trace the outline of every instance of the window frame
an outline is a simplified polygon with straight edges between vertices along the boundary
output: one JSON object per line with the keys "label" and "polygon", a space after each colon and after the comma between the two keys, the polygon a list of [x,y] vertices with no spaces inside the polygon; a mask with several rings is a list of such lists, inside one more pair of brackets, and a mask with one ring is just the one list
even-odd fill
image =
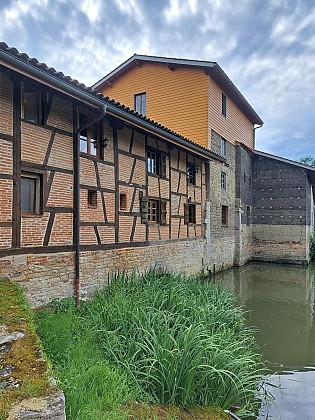
{"label": "window frame", "polygon": [[196,175],[197,173],[196,169],[196,165],[195,165],[191,163],[187,163],[186,167],[187,183],[188,185],[192,185],[195,186],[196,184]]}
{"label": "window frame", "polygon": [[226,190],[227,185],[226,178],[226,172],[221,171],[221,190],[227,191]]}
{"label": "window frame", "polygon": [[189,225],[189,224],[196,225],[196,203],[186,202],[188,203],[184,203],[184,224]]}
{"label": "window frame", "polygon": [[96,209],[98,206],[98,195],[96,190],[87,190],[87,202],[88,208],[91,208]]}
{"label": "window frame", "polygon": [[228,227],[229,218],[228,215],[228,206],[224,205],[222,205],[221,210],[221,223],[222,227]]}
{"label": "window frame", "polygon": [[[26,217],[37,216],[43,215],[43,174],[26,170],[21,170],[21,189],[20,193],[21,205],[21,213],[22,217]],[[27,211],[23,210],[23,186],[22,179],[30,179],[35,180],[34,196],[33,201],[33,211]]]}
{"label": "window frame", "polygon": [[226,157],[227,147],[227,140],[225,138],[221,137],[220,150],[221,156]]}
{"label": "window frame", "polygon": [[221,112],[224,117],[228,116],[227,115],[227,97],[222,91],[221,107]]}
{"label": "window frame", "polygon": [[[157,224],[161,223],[160,222],[159,199],[148,199],[148,223]],[[154,206],[154,214],[155,220],[152,219],[153,215],[153,204]]]}
{"label": "window frame", "polygon": [[[140,93],[134,94],[134,110],[140,114],[145,116],[146,114],[147,95],[146,92],[142,92]],[[138,99],[140,99],[140,104],[138,103]]]}
{"label": "window frame", "polygon": [[[148,149],[147,147],[146,160],[146,164],[148,176],[149,175],[157,176],[164,179],[167,179],[167,154],[159,150],[149,147]],[[155,158],[154,158],[150,156],[155,155]],[[154,165],[151,164],[152,160],[154,163]],[[153,172],[153,166],[155,170]]]}
{"label": "window frame", "polygon": [[120,193],[119,196],[119,209],[122,211],[126,211],[127,209],[127,194],[125,193]]}
{"label": "window frame", "polygon": [[[102,159],[101,146],[101,127],[100,122],[97,122],[88,127],[80,132],[80,153]],[[84,126],[88,120],[89,115],[83,112],[80,112],[80,126]],[[95,151],[96,149],[96,153],[92,153],[92,144],[96,144]],[[86,143],[86,147],[83,151],[82,144]]]}
{"label": "window frame", "polygon": [[[140,203],[141,223],[144,224],[163,225],[167,225],[167,201],[159,198],[148,198],[141,195],[140,197]],[[155,220],[152,220],[152,215],[153,203],[155,206],[154,212],[155,214]]]}
{"label": "window frame", "polygon": [[[32,123],[40,125],[42,124],[42,118],[43,114],[42,109],[42,92],[31,84],[27,83],[23,83],[23,120]],[[36,96],[34,101],[35,105],[35,109],[30,114],[34,114],[34,118],[30,118],[26,115],[27,111],[26,113],[27,108],[31,106],[31,102],[27,103],[26,97],[31,96],[31,94],[37,95]]]}

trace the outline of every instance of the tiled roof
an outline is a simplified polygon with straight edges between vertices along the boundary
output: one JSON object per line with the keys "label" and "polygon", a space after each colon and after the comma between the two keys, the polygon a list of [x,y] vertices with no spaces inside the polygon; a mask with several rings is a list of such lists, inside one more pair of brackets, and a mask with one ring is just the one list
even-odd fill
{"label": "tiled roof", "polygon": [[159,135],[163,134],[170,138],[170,140],[178,140],[179,144],[190,146],[195,151],[214,159],[221,161],[226,161],[221,156],[198,144],[170,129],[153,120],[146,117],[118,102],[97,92],[90,87],[88,87],[78,81],[51,67],[44,63],[40,63],[36,58],[29,57],[26,53],[21,53],[15,47],[10,47],[4,42],[0,42],[0,58],[6,59],[8,55],[14,58],[14,67],[18,70],[22,63],[26,63],[30,69],[34,68],[46,74],[50,75],[55,79],[60,81],[65,87],[69,86],[74,87],[80,97],[80,92],[84,93],[100,102],[101,102],[108,106],[111,111],[115,112],[115,110],[119,111],[125,115],[127,119],[132,117],[133,121],[137,121],[137,123],[145,129],[149,127]]}

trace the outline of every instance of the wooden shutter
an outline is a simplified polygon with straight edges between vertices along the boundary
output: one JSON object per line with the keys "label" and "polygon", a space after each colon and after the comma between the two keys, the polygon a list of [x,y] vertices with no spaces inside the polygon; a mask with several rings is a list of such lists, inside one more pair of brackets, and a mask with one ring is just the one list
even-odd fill
{"label": "wooden shutter", "polygon": [[148,199],[144,197],[140,200],[141,222],[141,223],[145,224],[148,223]]}
{"label": "wooden shutter", "polygon": [[160,204],[160,223],[162,224],[166,224],[167,222],[167,202],[163,201],[161,201]]}
{"label": "wooden shutter", "polygon": [[168,177],[167,176],[167,171],[166,158],[166,154],[162,153],[161,152],[160,159],[160,176],[164,178]]}
{"label": "wooden shutter", "polygon": [[184,224],[189,224],[189,205],[188,203],[184,203]]}

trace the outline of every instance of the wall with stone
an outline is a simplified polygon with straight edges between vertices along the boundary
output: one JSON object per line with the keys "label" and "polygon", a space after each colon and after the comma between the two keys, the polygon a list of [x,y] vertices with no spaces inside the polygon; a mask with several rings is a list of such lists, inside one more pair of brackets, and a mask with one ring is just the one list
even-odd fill
{"label": "wall with stone", "polygon": [[[209,269],[213,272],[219,271],[234,266],[235,236],[235,147],[226,141],[226,164],[222,164],[215,162],[210,162],[210,180],[209,184],[210,202],[210,248]],[[217,133],[212,130],[211,149],[216,152],[220,150],[221,141],[222,137]],[[228,207],[228,221],[225,227],[222,222],[222,206]],[[224,189],[221,185],[221,173],[225,173],[226,184]]]}
{"label": "wall with stone", "polygon": [[253,258],[260,260],[305,263],[309,262],[309,240],[311,232],[311,187],[305,170],[278,160],[260,156],[256,156],[253,160]]}
{"label": "wall with stone", "polygon": [[[205,239],[193,239],[173,241],[156,241],[147,246],[81,252],[80,265],[81,297],[91,296],[93,292],[107,285],[111,274],[118,271],[137,272],[142,273],[150,269],[166,270],[170,272],[180,272],[188,275],[202,272],[205,261]],[[33,308],[45,305],[54,298],[62,298],[74,295],[74,253],[65,253],[52,254],[27,254],[5,257],[0,260],[0,277],[7,278],[19,283],[23,288],[30,304]]]}
{"label": "wall with stone", "polygon": [[235,232],[235,265],[239,266],[244,264],[251,259],[252,253],[252,159],[250,154],[242,146],[237,146],[236,149],[235,180],[236,199]]}

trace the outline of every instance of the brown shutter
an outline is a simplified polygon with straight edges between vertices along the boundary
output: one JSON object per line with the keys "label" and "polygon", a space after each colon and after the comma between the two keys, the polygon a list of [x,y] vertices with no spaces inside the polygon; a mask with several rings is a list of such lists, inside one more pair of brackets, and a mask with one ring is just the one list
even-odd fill
{"label": "brown shutter", "polygon": [[166,162],[166,154],[162,153],[161,152],[160,159],[160,176],[164,178],[168,177],[167,176],[167,172],[166,174],[167,169]]}
{"label": "brown shutter", "polygon": [[188,203],[184,203],[184,224],[189,224],[189,205]]}
{"label": "brown shutter", "polygon": [[141,222],[141,223],[145,224],[148,223],[148,199],[144,197],[140,200]]}
{"label": "brown shutter", "polygon": [[167,203],[165,201],[161,201],[160,204],[160,223],[162,224],[166,224],[167,222]]}

